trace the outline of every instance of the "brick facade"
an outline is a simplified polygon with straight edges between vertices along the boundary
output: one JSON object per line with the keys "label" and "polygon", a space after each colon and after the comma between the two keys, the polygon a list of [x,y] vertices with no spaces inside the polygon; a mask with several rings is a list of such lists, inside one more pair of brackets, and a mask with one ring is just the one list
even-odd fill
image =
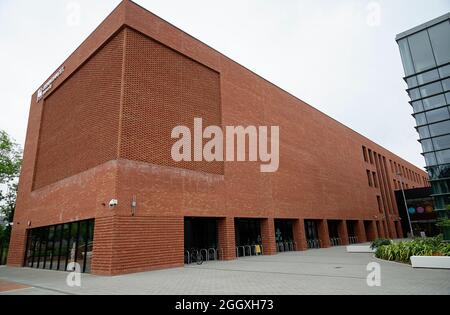
{"label": "brick facade", "polygon": [[[403,182],[411,187],[425,186],[426,173],[289,94],[130,1],[123,1],[113,12],[64,63],[65,70],[42,100],[37,101],[36,94],[32,96],[23,165],[8,264],[22,267],[25,253],[27,229],[94,218],[95,222],[92,274],[111,275],[184,265],[184,217],[208,217],[218,219],[218,238],[222,259],[236,259],[234,218],[260,218],[264,254],[276,254],[274,219],[292,220],[296,250],[307,249],[304,220],[317,220],[320,240],[325,247],[330,246],[328,220],[339,221],[339,236],[345,245],[348,241],[347,222],[354,222],[355,234],[361,242],[382,235],[394,237],[401,233],[398,212],[393,193],[396,175],[392,165],[401,165],[413,174]],[[277,173],[261,173],[257,162],[175,162],[170,158],[171,130],[178,125],[192,126],[194,117],[202,117],[205,125],[230,126],[280,126],[280,167]],[[368,186],[367,171],[375,174],[377,187]],[[110,199],[118,199],[118,207],[108,208]],[[364,159],[363,148],[370,151],[372,160]],[[131,200],[136,200],[138,206],[132,209]]]}

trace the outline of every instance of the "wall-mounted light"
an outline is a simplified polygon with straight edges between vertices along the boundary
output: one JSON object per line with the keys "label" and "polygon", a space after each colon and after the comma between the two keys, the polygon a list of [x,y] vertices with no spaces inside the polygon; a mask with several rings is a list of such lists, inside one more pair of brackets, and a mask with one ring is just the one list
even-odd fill
{"label": "wall-mounted light", "polygon": [[131,206],[131,215],[134,216],[135,216],[137,207],[137,200],[136,196],[134,196],[132,197]]}

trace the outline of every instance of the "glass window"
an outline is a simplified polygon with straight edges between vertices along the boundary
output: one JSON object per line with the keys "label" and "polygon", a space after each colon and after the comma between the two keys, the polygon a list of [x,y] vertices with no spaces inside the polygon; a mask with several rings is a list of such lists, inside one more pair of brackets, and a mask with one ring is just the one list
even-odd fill
{"label": "glass window", "polygon": [[450,76],[450,65],[449,65],[439,68],[439,70],[441,78],[444,78]]}
{"label": "glass window", "polygon": [[425,97],[437,94],[443,92],[441,83],[440,82],[436,82],[422,87],[420,88],[420,92],[423,98],[424,97]]}
{"label": "glass window", "polygon": [[450,92],[449,92],[445,94],[446,102],[448,104],[450,104]]}
{"label": "glass window", "polygon": [[25,266],[30,267],[65,271],[68,262],[76,262],[80,264],[83,272],[90,272],[93,246],[92,242],[93,238],[94,220],[87,221],[83,221],[33,229],[28,231],[28,237],[25,261]]}
{"label": "glass window", "polygon": [[94,227],[94,221],[88,221],[88,228],[87,243],[84,266],[84,272],[90,272],[91,270],[91,264],[93,251],[93,247]]}
{"label": "glass window", "polygon": [[412,77],[411,77],[407,79],[406,79],[408,87],[409,88],[413,88],[417,86],[418,86],[418,82],[416,77],[414,76]]}
{"label": "glass window", "polygon": [[441,194],[446,193],[450,191],[450,180],[443,180],[441,181],[436,181],[433,185],[433,193],[437,194]]}
{"label": "glass window", "polygon": [[439,121],[445,120],[450,118],[450,115],[448,110],[447,107],[444,107],[439,109],[426,112],[428,123],[433,123]]}
{"label": "glass window", "polygon": [[409,37],[408,39],[412,56],[412,57],[416,72],[424,71],[432,67],[436,66],[431,46],[428,35],[426,29]]}
{"label": "glass window", "polygon": [[425,140],[421,140],[421,141],[423,152],[427,152],[434,151],[433,144],[431,139],[427,139]]}
{"label": "glass window", "polygon": [[[444,87],[444,91],[449,91],[450,89],[450,78],[447,79],[442,81],[443,87]],[[449,53],[450,55],[450,52]]]}
{"label": "glass window", "polygon": [[436,150],[441,150],[445,149],[450,148],[450,135],[445,135],[447,136],[444,136],[436,138],[433,139],[434,146]]}
{"label": "glass window", "polygon": [[424,110],[423,104],[421,100],[417,101],[412,102],[412,106],[414,111],[414,113],[425,111]]}
{"label": "glass window", "polygon": [[421,139],[428,138],[430,137],[430,133],[428,127],[429,126],[425,126],[423,127],[419,127],[418,130],[419,134]]}
{"label": "glass window", "polygon": [[427,166],[429,166],[436,165],[437,163],[434,151],[433,153],[429,153],[425,154],[424,155],[426,162]]}
{"label": "glass window", "polygon": [[371,188],[373,186],[372,183],[371,172],[368,170],[366,170],[367,176],[368,184]]}
{"label": "glass window", "polygon": [[403,39],[398,42],[403,65],[405,73],[405,76],[408,76],[414,74],[415,72],[411,56],[409,46],[407,38]]}
{"label": "glass window", "polygon": [[422,114],[416,114],[415,117],[417,125],[417,126],[426,125],[427,123],[426,117],[424,113],[420,113]]}
{"label": "glass window", "polygon": [[434,96],[426,99],[423,99],[423,105],[425,109],[425,110],[429,110],[446,105],[446,101],[444,95],[441,94],[441,95]]}
{"label": "glass window", "polygon": [[63,271],[67,270],[66,269],[66,264],[68,259],[69,253],[69,243],[70,237],[71,231],[70,233],[71,224],[64,224],[63,229],[63,233],[61,243],[61,250],[59,259],[58,270]]}
{"label": "glass window", "polygon": [[443,150],[445,151],[440,151],[436,152],[437,161],[439,164],[443,164],[450,163],[450,150]]}
{"label": "glass window", "polygon": [[429,29],[429,33],[434,52],[435,57],[438,64],[442,64],[450,62],[450,24],[447,20],[446,22],[441,23],[430,28]]}
{"label": "glass window", "polygon": [[417,80],[420,85],[440,79],[439,75],[437,70],[434,70],[430,71],[417,75]]}
{"label": "glass window", "polygon": [[450,133],[450,121],[445,121],[439,123],[433,124],[429,126],[430,130],[430,134],[433,136],[437,136],[442,135],[449,133]]}
{"label": "glass window", "polygon": [[52,270],[58,270],[58,262],[60,254],[61,234],[62,229],[62,225],[59,225],[55,227],[53,243],[53,250],[52,255],[53,259],[52,260],[49,268]]}
{"label": "glass window", "polygon": [[56,227],[52,226],[50,227],[49,227],[47,243],[46,251],[45,254],[46,256],[44,268],[51,269],[53,260],[53,248],[54,244],[55,228]]}
{"label": "glass window", "polygon": [[421,98],[420,91],[419,93],[419,89],[416,88],[416,89],[411,90],[408,92],[410,97],[413,101]]}

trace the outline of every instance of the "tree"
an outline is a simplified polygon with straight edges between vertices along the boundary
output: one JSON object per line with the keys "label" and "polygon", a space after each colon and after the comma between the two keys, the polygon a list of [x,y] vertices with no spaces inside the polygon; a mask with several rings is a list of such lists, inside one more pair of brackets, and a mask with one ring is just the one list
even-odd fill
{"label": "tree", "polygon": [[14,142],[6,132],[0,130],[0,215],[7,226],[0,229],[0,238],[9,239],[10,233],[10,227],[9,223],[11,223],[13,219],[15,209],[19,175],[22,162],[22,150],[18,144]]}

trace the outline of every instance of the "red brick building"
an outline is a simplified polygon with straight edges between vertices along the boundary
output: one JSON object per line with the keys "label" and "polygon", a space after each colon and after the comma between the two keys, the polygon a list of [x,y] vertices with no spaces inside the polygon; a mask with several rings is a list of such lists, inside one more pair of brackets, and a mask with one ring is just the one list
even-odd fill
{"label": "red brick building", "polygon": [[[219,259],[235,259],[236,255],[253,254],[258,243],[266,256],[281,250],[304,250],[311,247],[363,242],[381,236],[403,236],[394,194],[401,181],[409,188],[427,186],[427,174],[418,168],[329,117],[132,2],[124,0],[32,97],[22,173],[8,261],[9,265],[64,270],[69,262],[77,260],[84,270],[95,274],[110,275],[183,265],[190,246],[214,248]],[[259,162],[174,162],[170,154],[174,140],[170,137],[173,127],[180,125],[192,126],[195,117],[202,117],[205,125],[232,126],[280,126],[280,166],[276,173],[260,173]],[[118,204],[110,207],[110,200],[117,200]]]}

